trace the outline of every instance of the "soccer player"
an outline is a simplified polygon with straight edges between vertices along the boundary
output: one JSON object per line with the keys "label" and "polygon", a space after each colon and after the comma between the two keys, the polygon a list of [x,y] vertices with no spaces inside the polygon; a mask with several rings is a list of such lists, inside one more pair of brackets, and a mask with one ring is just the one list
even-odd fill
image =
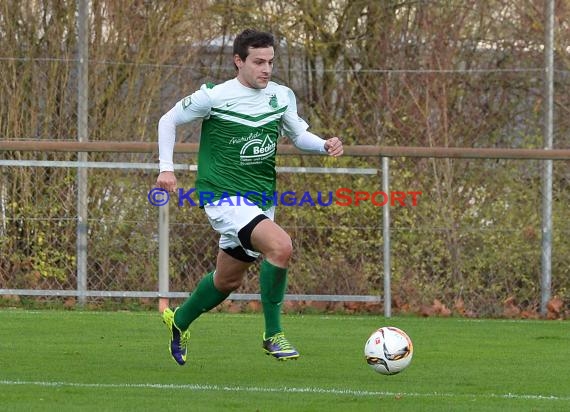
{"label": "soccer player", "polygon": [[295,94],[288,88],[271,81],[274,58],[274,39],[271,33],[248,29],[236,36],[233,47],[233,61],[237,71],[237,77],[217,85],[206,84],[189,96],[182,99],[159,120],[158,131],[160,172],[155,185],[173,193],[177,188],[177,181],[173,171],[173,152],[176,136],[176,126],[197,120],[202,120],[196,186],[197,194],[208,194],[208,199],[203,208],[212,227],[220,234],[219,247],[215,269],[203,277],[192,294],[174,311],[168,308],[163,312],[162,317],[170,332],[170,354],[179,365],[186,364],[190,324],[201,315],[217,306],[239,287],[249,267],[263,254],[259,276],[261,300],[265,322],[262,346],[265,352],[279,360],[297,359],[300,354],[284,335],[280,320],[282,303],[286,289],[288,266],[292,251],[291,237],[274,220],[275,203],[270,195],[259,198],[259,194],[273,194],[276,187],[275,156],[279,135],[287,136],[300,150],[338,156],[343,154],[342,142],[337,136],[324,140],[308,131],[308,124],[298,116]]}

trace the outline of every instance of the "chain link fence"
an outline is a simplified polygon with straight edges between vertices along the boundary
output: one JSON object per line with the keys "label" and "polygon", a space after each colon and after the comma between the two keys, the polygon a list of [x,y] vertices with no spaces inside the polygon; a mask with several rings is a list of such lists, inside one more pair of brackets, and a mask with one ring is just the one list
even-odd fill
{"label": "chain link fence", "polygon": [[[536,312],[540,303],[541,243],[541,184],[542,162],[533,160],[490,160],[398,158],[390,160],[390,192],[403,192],[391,199],[379,193],[356,204],[356,198],[382,191],[379,159],[351,157],[335,160],[312,156],[279,156],[278,193],[293,192],[284,200],[296,206],[278,205],[276,219],[293,238],[294,252],[290,270],[289,294],[383,296],[383,268],[382,202],[391,200],[392,302],[396,311],[426,312],[437,300],[448,310],[471,316],[502,316],[506,307],[516,306],[519,311]],[[76,166],[72,168],[73,154],[30,153],[31,158],[49,158],[52,166],[43,166],[34,161],[19,160],[1,168],[0,193],[1,232],[0,291],[4,295],[20,290],[77,292],[77,208]],[[150,204],[147,196],[157,176],[155,155],[149,154],[98,153],[88,171],[88,291],[129,293],[135,297],[158,296],[158,208]],[[206,272],[214,269],[218,236],[210,227],[202,210],[173,196],[168,205],[170,217],[169,289],[173,292],[190,292]],[[570,221],[568,213],[570,174],[567,162],[554,162],[554,229],[552,245],[553,294],[562,299],[569,299],[570,273]],[[254,264],[238,293],[258,294],[257,268]],[[188,190],[194,187],[195,172],[178,170],[179,187]],[[195,155],[180,155],[175,159],[181,168],[195,163]],[[297,205],[306,192],[317,205]],[[421,172],[438,171],[433,179],[422,178]],[[312,167],[326,167],[324,173],[306,173]],[[339,166],[354,173],[330,173]],[[5,152],[3,163],[14,157],[13,153]],[[318,206],[318,194],[322,203],[332,202],[327,206]]]}

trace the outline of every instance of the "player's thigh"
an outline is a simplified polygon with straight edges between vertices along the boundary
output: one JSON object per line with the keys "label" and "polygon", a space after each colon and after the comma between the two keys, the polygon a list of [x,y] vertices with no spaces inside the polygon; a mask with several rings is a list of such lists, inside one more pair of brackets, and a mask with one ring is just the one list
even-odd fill
{"label": "player's thigh", "polygon": [[278,250],[285,252],[290,252],[292,248],[292,242],[288,233],[281,227],[273,221],[269,219],[264,219],[257,224],[251,233],[251,243],[255,249],[265,254]]}
{"label": "player's thigh", "polygon": [[217,278],[224,283],[232,283],[241,282],[246,273],[248,268],[254,263],[252,262],[247,262],[235,258],[228,254],[224,250],[220,249],[217,257],[215,278]]}

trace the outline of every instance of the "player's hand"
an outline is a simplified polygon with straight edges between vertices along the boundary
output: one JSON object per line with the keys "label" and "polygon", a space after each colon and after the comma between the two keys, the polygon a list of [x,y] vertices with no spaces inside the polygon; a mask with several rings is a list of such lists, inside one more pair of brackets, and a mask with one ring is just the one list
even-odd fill
{"label": "player's hand", "polygon": [[156,183],[156,187],[161,188],[171,193],[177,190],[177,180],[173,172],[169,171],[164,171],[159,174]]}
{"label": "player's hand", "polygon": [[338,137],[333,137],[331,138],[326,140],[324,146],[324,147],[326,151],[330,156],[337,157],[342,155],[343,153],[343,145],[341,141]]}

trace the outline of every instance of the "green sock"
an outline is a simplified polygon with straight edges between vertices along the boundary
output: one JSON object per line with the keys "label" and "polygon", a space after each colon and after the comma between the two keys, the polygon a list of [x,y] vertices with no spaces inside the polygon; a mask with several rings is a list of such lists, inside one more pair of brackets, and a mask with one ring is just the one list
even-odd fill
{"label": "green sock", "polygon": [[175,312],[174,321],[177,327],[181,330],[186,330],[192,322],[202,314],[214,308],[226,299],[230,295],[228,294],[220,292],[214,285],[213,276],[214,272],[210,272],[205,277],[201,279],[193,293],[190,296]]}
{"label": "green sock", "polygon": [[281,305],[283,301],[287,284],[287,268],[281,268],[274,265],[265,259],[261,264],[260,277],[260,283],[261,299],[265,321],[265,336],[270,337],[282,331],[280,320],[281,316]]}

